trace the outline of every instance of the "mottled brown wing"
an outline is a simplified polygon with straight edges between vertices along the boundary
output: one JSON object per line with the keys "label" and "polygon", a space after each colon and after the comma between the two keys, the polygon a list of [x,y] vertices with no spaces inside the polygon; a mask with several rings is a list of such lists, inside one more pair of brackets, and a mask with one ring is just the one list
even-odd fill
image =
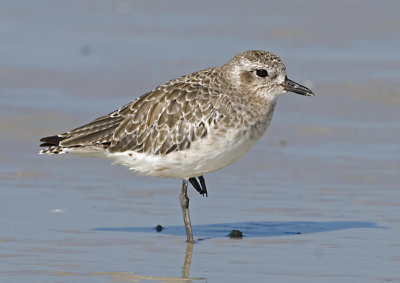
{"label": "mottled brown wing", "polygon": [[126,117],[115,130],[109,149],[110,152],[120,152],[130,150],[142,153],[162,154],[162,155],[189,148],[192,142],[206,136],[210,126],[214,123],[217,114],[212,102],[213,100],[208,89],[200,84],[177,81],[160,87],[134,101],[130,106],[120,113],[122,116]]}
{"label": "mottled brown wing", "polygon": [[63,147],[81,146],[99,144],[106,144],[111,142],[112,137],[115,130],[118,126],[125,118],[120,114],[130,105],[128,104],[117,110],[111,113],[98,118],[90,123],[87,124],[67,132],[56,136],[60,138],[59,145]]}

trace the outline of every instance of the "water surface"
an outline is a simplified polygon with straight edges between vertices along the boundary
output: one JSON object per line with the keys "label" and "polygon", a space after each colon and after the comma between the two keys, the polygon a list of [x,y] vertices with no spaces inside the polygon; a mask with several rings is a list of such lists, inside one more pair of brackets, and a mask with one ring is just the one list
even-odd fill
{"label": "water surface", "polygon": [[[400,34],[399,5],[397,1],[374,2],[266,1],[203,1],[190,3],[183,1],[61,1],[34,1],[3,1],[0,17],[0,188],[2,195],[0,202],[0,281],[9,282],[145,282],[149,280],[156,282],[395,282],[400,281],[400,192],[398,182],[400,175],[400,93]],[[209,198],[203,198],[193,190],[189,191],[192,221],[196,244],[187,246],[178,199],[180,180],[135,176],[122,167],[110,165],[108,161],[70,156],[38,156],[38,138],[73,128],[112,111],[158,85],[177,76],[224,63],[235,54],[247,49],[266,49],[278,54],[286,64],[289,78],[312,87],[317,96],[311,98],[289,93],[281,97],[268,133],[240,160],[224,169],[207,175]],[[227,236],[232,229],[240,229],[244,235],[243,239],[231,239]],[[153,228],[159,223],[165,228],[160,234]]]}

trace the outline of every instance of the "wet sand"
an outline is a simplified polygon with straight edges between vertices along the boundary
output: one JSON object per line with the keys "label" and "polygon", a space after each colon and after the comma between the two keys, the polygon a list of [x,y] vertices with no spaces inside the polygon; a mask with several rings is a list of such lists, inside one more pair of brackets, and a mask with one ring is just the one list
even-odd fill
{"label": "wet sand", "polygon": [[[5,1],[0,12],[0,57],[0,192],[0,282],[319,282],[400,282],[400,250],[400,143],[400,79],[400,21],[397,14],[400,6],[396,1],[363,4],[353,0],[339,4],[300,0],[284,6],[278,2],[250,1],[251,7],[247,9],[242,2],[203,2],[189,4],[177,1],[138,4],[130,1],[72,1],[57,3],[41,0],[34,5],[27,1]],[[219,171],[206,175],[209,197],[201,197],[193,189],[189,193],[195,245],[187,245],[178,198],[180,180],[135,176],[123,167],[109,165],[109,161],[64,155],[55,157],[38,155],[39,138],[78,126],[119,107],[161,83],[180,75],[223,63],[235,54],[246,49],[265,49],[277,53],[286,64],[289,78],[312,87],[317,96],[311,98],[287,93],[280,98],[268,133],[239,161]],[[229,239],[230,230],[243,231],[243,239]],[[159,232],[154,229],[159,224],[166,228]]]}

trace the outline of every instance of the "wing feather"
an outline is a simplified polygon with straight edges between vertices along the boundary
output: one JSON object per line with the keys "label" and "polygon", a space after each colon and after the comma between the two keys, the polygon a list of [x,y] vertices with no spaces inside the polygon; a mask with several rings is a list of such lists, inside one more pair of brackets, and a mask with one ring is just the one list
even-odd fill
{"label": "wing feather", "polygon": [[206,136],[210,127],[217,116],[217,112],[213,105],[213,101],[211,97],[206,94],[210,91],[205,91],[203,86],[199,84],[195,85],[188,83],[177,82],[157,89],[143,97],[139,98],[134,107],[129,107],[129,113],[114,132],[109,149],[108,147],[109,152],[121,152],[129,150],[153,154],[159,154],[164,155],[175,151],[188,149],[194,141]]}
{"label": "wing feather", "polygon": [[182,77],[162,85],[115,111],[100,117],[87,124],[67,132],[54,136],[42,138],[43,146],[49,147],[42,152],[56,153],[61,152],[62,148],[75,147],[86,147],[90,150],[94,146],[100,145],[108,149],[109,153],[128,151],[133,151],[158,155],[164,155],[175,151],[184,150],[190,147],[193,142],[206,136],[211,128],[215,126],[221,104],[221,97],[226,97],[219,92],[218,85],[212,90],[210,84],[206,88],[201,81],[210,74],[205,70],[190,79]]}

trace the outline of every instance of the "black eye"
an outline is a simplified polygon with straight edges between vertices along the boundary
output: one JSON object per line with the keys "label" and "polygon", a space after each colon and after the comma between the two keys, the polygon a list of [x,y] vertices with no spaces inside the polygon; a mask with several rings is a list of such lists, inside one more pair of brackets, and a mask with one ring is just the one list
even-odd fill
{"label": "black eye", "polygon": [[257,70],[256,71],[256,75],[259,77],[267,77],[268,75],[268,74],[267,70],[263,69],[259,69]]}

